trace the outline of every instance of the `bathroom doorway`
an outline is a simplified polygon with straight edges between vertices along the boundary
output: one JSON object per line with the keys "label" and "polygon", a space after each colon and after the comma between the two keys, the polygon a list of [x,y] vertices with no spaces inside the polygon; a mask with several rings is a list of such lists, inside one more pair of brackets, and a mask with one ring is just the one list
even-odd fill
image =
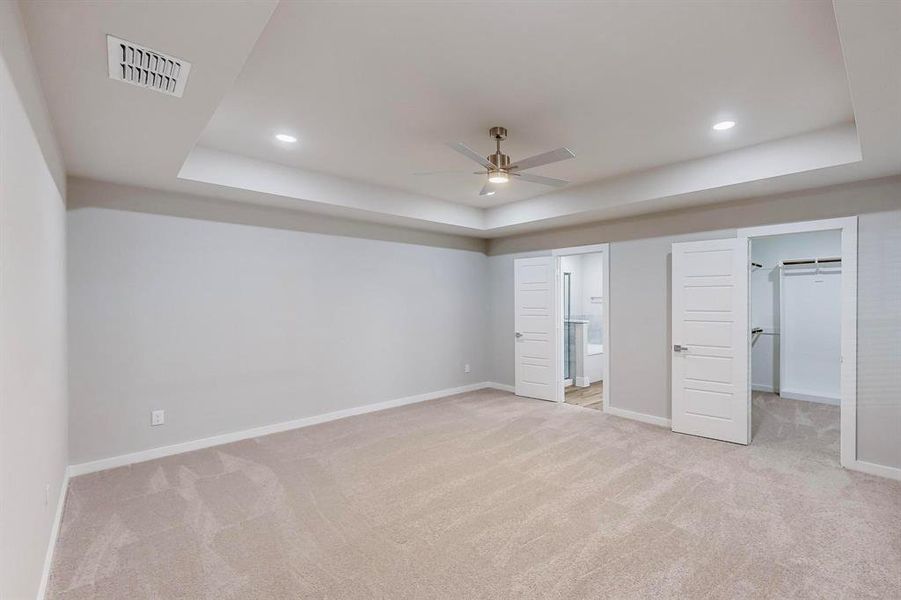
{"label": "bathroom doorway", "polygon": [[609,248],[607,244],[554,250],[559,285],[557,319],[557,352],[560,375],[558,398],[566,403],[601,411],[609,404],[609,302],[608,298],[609,276]]}

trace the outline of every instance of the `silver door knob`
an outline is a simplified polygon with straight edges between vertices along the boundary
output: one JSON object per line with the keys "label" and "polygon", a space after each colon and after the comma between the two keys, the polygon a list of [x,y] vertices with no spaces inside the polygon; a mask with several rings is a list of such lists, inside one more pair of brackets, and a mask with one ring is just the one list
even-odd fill
{"label": "silver door knob", "polygon": [[523,333],[519,332],[515,332],[515,336],[516,338],[520,338],[523,337]]}

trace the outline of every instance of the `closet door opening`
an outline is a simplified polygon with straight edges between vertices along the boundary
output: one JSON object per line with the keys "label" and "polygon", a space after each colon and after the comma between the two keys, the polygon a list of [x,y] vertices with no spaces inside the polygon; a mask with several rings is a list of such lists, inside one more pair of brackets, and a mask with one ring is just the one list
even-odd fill
{"label": "closet door opening", "polygon": [[755,228],[739,231],[739,237],[749,241],[749,365],[751,396],[751,443],[792,450],[809,457],[835,461],[849,467],[856,459],[855,426],[856,384],[856,218],[851,218]]}
{"label": "closet door opening", "polygon": [[838,457],[840,453],[841,289],[841,230],[827,230],[755,238],[751,240],[750,303],[752,415],[752,438],[784,441],[812,451]]}

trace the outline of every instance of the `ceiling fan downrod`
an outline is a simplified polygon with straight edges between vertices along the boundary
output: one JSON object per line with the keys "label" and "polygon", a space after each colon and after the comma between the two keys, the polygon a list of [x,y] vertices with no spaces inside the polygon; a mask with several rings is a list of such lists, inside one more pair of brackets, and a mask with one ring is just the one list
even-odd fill
{"label": "ceiling fan downrod", "polygon": [[496,145],[496,152],[486,158],[493,168],[488,169],[487,175],[489,183],[506,183],[509,181],[508,168],[510,165],[510,160],[509,156],[501,152],[500,145],[507,135],[507,131],[505,127],[496,126],[489,129],[489,135],[495,139]]}

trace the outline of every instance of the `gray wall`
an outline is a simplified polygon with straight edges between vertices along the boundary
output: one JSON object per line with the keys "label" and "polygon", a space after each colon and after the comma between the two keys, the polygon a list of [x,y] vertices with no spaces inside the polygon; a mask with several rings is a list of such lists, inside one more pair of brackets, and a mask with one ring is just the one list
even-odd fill
{"label": "gray wall", "polygon": [[[97,208],[82,208],[69,211],[69,279],[71,404],[70,449],[73,464],[269,424],[480,382],[486,379],[484,335],[488,313],[485,289],[487,258],[479,252],[308,233]],[[150,410],[166,409],[166,425],[150,428]],[[463,373],[467,361],[473,372]]]}
{"label": "gray wall", "polygon": [[858,274],[858,449],[860,459],[873,463],[901,467],[901,210],[885,213],[861,216],[859,223]]}
{"label": "gray wall", "polygon": [[[513,385],[513,306],[512,265],[513,257],[546,253],[545,249],[610,242],[610,360],[613,406],[658,417],[670,418],[670,255],[672,242],[734,236],[737,227],[859,214],[859,317],[858,444],[859,460],[901,468],[901,319],[899,315],[901,295],[901,178],[891,178],[784,196],[674,213],[537,233],[491,241],[489,264],[491,379],[500,383]],[[652,232],[670,234],[651,238]]]}
{"label": "gray wall", "polygon": [[35,598],[40,587],[42,571],[67,464],[65,249],[65,204],[54,175],[63,172],[52,138],[29,56],[17,3],[0,2],[0,233],[0,387],[0,597],[10,599]]}

